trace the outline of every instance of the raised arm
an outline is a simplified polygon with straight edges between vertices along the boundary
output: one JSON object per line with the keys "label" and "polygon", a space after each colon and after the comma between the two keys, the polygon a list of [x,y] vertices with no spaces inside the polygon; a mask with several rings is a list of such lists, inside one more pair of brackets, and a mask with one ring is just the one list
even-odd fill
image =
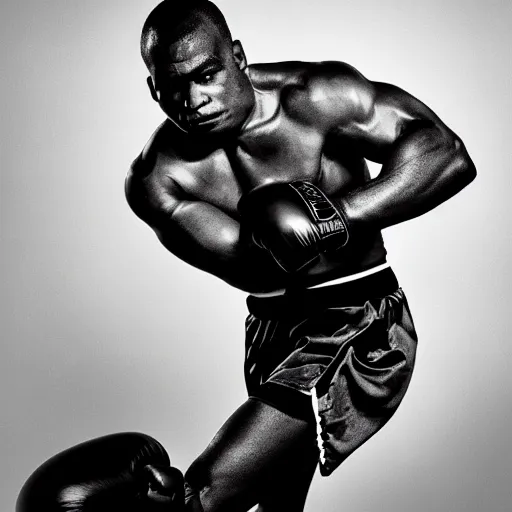
{"label": "raised arm", "polygon": [[370,233],[420,215],[435,207],[459,191],[474,179],[476,172],[462,142],[432,111],[417,99],[396,87],[387,84],[370,82],[348,65],[336,61],[309,66],[299,85],[294,84],[283,93],[283,104],[293,118],[320,131],[329,142],[336,143],[351,154],[382,163],[381,171],[376,178],[354,188],[342,190],[334,196],[328,196],[313,184],[299,181],[289,184],[276,182],[260,187],[245,195],[239,206],[242,215],[253,228],[260,245],[268,250],[282,267],[289,272],[307,271],[316,264],[321,253],[334,252],[346,246],[348,252],[353,240],[362,240]]}
{"label": "raised arm", "polygon": [[152,228],[163,245],[173,254],[188,263],[220,278],[232,285],[245,291],[269,291],[284,286],[282,273],[268,254],[255,246],[251,237],[240,229],[240,222],[211,204],[188,197],[171,178],[165,178],[165,183],[148,175],[144,168],[145,162],[139,157],[133,164],[126,181],[125,189],[128,202],[135,213]]}
{"label": "raised arm", "polygon": [[379,229],[416,217],[432,209],[458,192],[473,180],[476,174],[475,168],[462,142],[428,107],[406,92],[392,85],[369,81],[348,65],[340,63],[322,63],[309,80],[306,88],[312,107],[310,115],[324,124],[324,129],[332,136],[356,149],[365,158],[383,164],[379,176],[339,198],[331,198],[344,212],[352,229],[374,228]]}

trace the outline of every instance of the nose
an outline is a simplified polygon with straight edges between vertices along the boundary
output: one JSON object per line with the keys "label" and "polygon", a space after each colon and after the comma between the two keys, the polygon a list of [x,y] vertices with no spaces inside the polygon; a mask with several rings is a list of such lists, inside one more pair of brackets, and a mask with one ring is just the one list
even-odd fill
{"label": "nose", "polygon": [[208,103],[209,103],[209,97],[205,93],[201,85],[193,82],[188,85],[188,90],[185,91],[184,98],[185,108],[188,110],[195,111],[199,109]]}

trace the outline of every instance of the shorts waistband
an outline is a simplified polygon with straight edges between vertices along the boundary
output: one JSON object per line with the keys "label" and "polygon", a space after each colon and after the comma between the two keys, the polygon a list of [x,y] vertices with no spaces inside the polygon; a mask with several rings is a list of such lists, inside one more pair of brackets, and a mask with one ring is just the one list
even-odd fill
{"label": "shorts waistband", "polygon": [[308,287],[310,289],[314,289],[329,286],[355,281],[362,278],[381,271],[391,266],[387,262],[367,270],[357,273],[335,279],[322,283]]}
{"label": "shorts waistband", "polygon": [[[321,283],[307,287],[308,289],[312,289],[317,288],[334,285],[357,280],[363,277],[379,272],[379,271],[390,267],[389,263],[385,263],[381,264],[364,271],[346,276],[334,279]],[[253,294],[250,294],[255,297],[262,298],[273,297],[283,295],[288,291],[284,288],[270,292],[266,292]]]}
{"label": "shorts waistband", "polygon": [[287,288],[282,295],[264,297],[249,295],[247,299],[247,305],[250,312],[261,318],[276,318],[310,312],[328,307],[346,307],[363,305],[367,300],[380,298],[393,293],[400,287],[393,271],[388,264],[374,268],[378,269],[373,272],[369,271],[361,272],[362,276],[347,281],[341,278],[308,288]]}

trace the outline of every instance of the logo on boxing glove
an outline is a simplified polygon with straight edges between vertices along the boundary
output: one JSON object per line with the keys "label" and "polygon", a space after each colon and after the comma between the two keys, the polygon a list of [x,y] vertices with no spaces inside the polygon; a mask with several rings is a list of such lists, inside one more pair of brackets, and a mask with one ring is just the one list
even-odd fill
{"label": "logo on boxing glove", "polygon": [[[289,184],[298,194],[306,206],[316,224],[322,239],[322,250],[327,251],[336,250],[346,245],[349,239],[347,224],[342,215],[320,189],[309,182],[301,181],[296,181]],[[331,242],[330,237],[333,237]]]}

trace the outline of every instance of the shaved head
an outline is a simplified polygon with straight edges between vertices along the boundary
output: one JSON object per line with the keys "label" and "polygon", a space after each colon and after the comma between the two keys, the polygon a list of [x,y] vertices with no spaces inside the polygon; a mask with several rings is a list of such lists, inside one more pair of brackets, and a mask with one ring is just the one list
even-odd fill
{"label": "shaved head", "polygon": [[147,18],[142,30],[141,39],[141,55],[148,69],[152,68],[159,55],[164,54],[169,45],[195,31],[205,23],[209,23],[216,27],[222,40],[228,44],[232,43],[231,34],[224,17],[220,10],[211,2],[207,0],[164,0],[154,8]]}
{"label": "shaved head", "polygon": [[164,0],[153,9],[143,27],[141,38],[141,53],[150,75],[146,79],[152,97],[173,124],[185,133],[206,134],[227,134],[240,129],[252,110],[255,100],[255,94],[248,73],[247,61],[240,41],[233,41],[224,17],[218,8],[209,0]]}

